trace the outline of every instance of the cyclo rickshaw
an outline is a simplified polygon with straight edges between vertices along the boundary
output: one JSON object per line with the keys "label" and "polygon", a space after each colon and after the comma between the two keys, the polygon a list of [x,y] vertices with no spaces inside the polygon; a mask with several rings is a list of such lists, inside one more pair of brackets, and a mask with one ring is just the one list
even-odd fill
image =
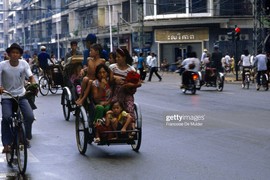
{"label": "cyclo rickshaw", "polygon": [[48,95],[49,91],[53,94],[56,94],[59,89],[63,86],[63,81],[62,68],[60,64],[56,64],[49,66],[48,72],[46,72],[44,71],[42,76],[39,77],[39,92],[44,96]]}
{"label": "cyclo rickshaw", "polygon": [[72,111],[75,116],[75,111],[77,107],[76,103],[75,102],[79,96],[78,92],[76,90],[76,86],[80,87],[80,81],[71,82],[70,78],[74,73],[78,67],[81,67],[82,65],[83,56],[81,55],[74,55],[76,56],[72,56],[64,66],[63,71],[63,81],[64,85],[61,97],[61,103],[65,120],[68,121],[69,121],[70,117],[70,113],[71,115]]}
{"label": "cyclo rickshaw", "polygon": [[[92,144],[93,141],[95,136],[95,129],[93,121],[94,109],[94,105],[92,104],[85,103],[85,105],[81,106],[76,109],[76,122],[75,120],[76,136],[77,146],[79,151],[81,154],[85,154],[87,147],[88,144]],[[142,118],[140,106],[136,103],[134,104],[135,122],[135,129],[131,130],[127,130],[126,133],[130,133],[135,132],[135,136],[131,139],[128,137],[123,137],[116,139],[110,139],[106,138],[106,134],[107,135],[110,133],[121,133],[121,131],[105,131],[101,132],[101,137],[105,134],[105,138],[101,138],[101,140],[97,145],[109,145],[107,146],[114,144],[126,144],[131,145],[132,149],[137,152],[139,151],[141,143],[142,135]]]}
{"label": "cyclo rickshaw", "polygon": [[[90,93],[89,97],[88,95],[88,100],[86,100],[82,106],[76,106],[75,111],[76,119],[75,121],[76,139],[78,150],[81,154],[85,154],[85,153],[87,149],[87,145],[92,143],[94,140],[96,129],[94,122],[95,106],[93,102],[93,100]],[[123,136],[116,138],[108,138],[109,134],[114,133],[118,133],[119,135],[122,131],[117,131],[105,130],[100,132],[100,136],[101,134],[100,141],[96,144],[99,145],[103,145],[124,144],[131,145],[132,149],[137,152],[140,148],[142,136],[142,118],[140,106],[136,103],[134,103],[134,115],[135,113],[134,121],[135,125],[134,129],[125,131],[127,132]],[[131,137],[127,135],[130,133],[133,133],[132,139]]]}

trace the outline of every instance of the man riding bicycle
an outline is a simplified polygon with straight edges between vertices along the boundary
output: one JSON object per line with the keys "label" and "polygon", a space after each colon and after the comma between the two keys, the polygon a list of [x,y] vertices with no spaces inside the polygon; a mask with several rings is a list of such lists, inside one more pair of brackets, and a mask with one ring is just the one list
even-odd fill
{"label": "man riding bicycle", "polygon": [[[0,64],[0,95],[5,90],[9,92],[14,96],[19,97],[19,105],[21,109],[22,113],[24,117],[24,121],[26,132],[26,137],[29,143],[32,137],[32,125],[34,118],[33,111],[27,99],[23,98],[26,92],[24,85],[26,78],[29,78],[29,82],[32,84],[36,83],[30,68],[29,64],[24,60],[20,59],[23,53],[23,50],[18,44],[14,43],[6,50],[11,60],[2,61]],[[2,118],[1,127],[2,139],[2,143],[4,147],[2,153],[6,153],[10,151],[10,145],[12,141],[12,136],[10,128],[10,117],[12,116],[12,112],[13,100],[9,97],[3,93],[1,102],[2,106]]]}

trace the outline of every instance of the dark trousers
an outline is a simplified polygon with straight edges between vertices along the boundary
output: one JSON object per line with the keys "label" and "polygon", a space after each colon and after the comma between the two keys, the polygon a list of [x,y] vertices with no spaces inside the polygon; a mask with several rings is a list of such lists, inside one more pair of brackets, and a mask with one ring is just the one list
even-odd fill
{"label": "dark trousers", "polygon": [[191,79],[192,72],[190,71],[184,71],[182,74],[182,84],[184,85],[188,85],[189,84],[189,80]]}
{"label": "dark trousers", "polygon": [[262,71],[257,71],[257,77],[256,78],[258,86],[259,85],[261,85],[260,82],[260,76],[267,72],[268,71],[264,70]]}
{"label": "dark trousers", "polygon": [[146,75],[146,71],[145,73],[144,68],[139,68],[140,75],[140,79],[143,80],[145,80]]}
{"label": "dark trousers", "polygon": [[159,75],[157,71],[158,71],[158,68],[156,67],[151,67],[150,73],[148,81],[151,81],[151,79],[154,72],[159,79],[160,81],[162,79],[160,75]]}

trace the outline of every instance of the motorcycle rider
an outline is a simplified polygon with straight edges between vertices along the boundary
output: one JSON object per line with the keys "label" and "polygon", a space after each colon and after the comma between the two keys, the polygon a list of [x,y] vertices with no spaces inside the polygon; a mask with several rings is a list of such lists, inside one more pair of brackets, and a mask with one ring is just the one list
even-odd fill
{"label": "motorcycle rider", "polygon": [[200,69],[200,61],[197,57],[196,52],[189,52],[191,53],[187,53],[187,58],[182,62],[181,66],[185,68],[185,70],[182,74],[182,83],[181,88],[184,88],[188,85],[189,81],[190,77],[191,79],[192,72],[196,72],[197,73]]}
{"label": "motorcycle rider", "polygon": [[252,65],[251,62],[251,57],[248,50],[246,48],[241,56],[241,60],[239,62],[239,66],[241,63],[243,68],[242,77],[242,88],[244,88],[245,84],[244,85],[245,77],[245,73],[250,71]]}
{"label": "motorcycle rider", "polygon": [[260,88],[260,76],[265,73],[267,72],[267,56],[264,54],[263,54],[261,49],[258,50],[258,54],[255,58],[254,62],[254,66],[258,67],[257,68],[257,75],[256,77],[257,85],[256,89],[259,90]]}

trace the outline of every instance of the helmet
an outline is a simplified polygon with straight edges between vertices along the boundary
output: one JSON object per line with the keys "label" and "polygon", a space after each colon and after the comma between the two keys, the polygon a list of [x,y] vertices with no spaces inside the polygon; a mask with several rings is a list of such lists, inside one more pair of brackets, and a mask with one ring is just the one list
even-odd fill
{"label": "helmet", "polygon": [[46,50],[46,47],[45,46],[41,46],[40,49],[41,50]]}

